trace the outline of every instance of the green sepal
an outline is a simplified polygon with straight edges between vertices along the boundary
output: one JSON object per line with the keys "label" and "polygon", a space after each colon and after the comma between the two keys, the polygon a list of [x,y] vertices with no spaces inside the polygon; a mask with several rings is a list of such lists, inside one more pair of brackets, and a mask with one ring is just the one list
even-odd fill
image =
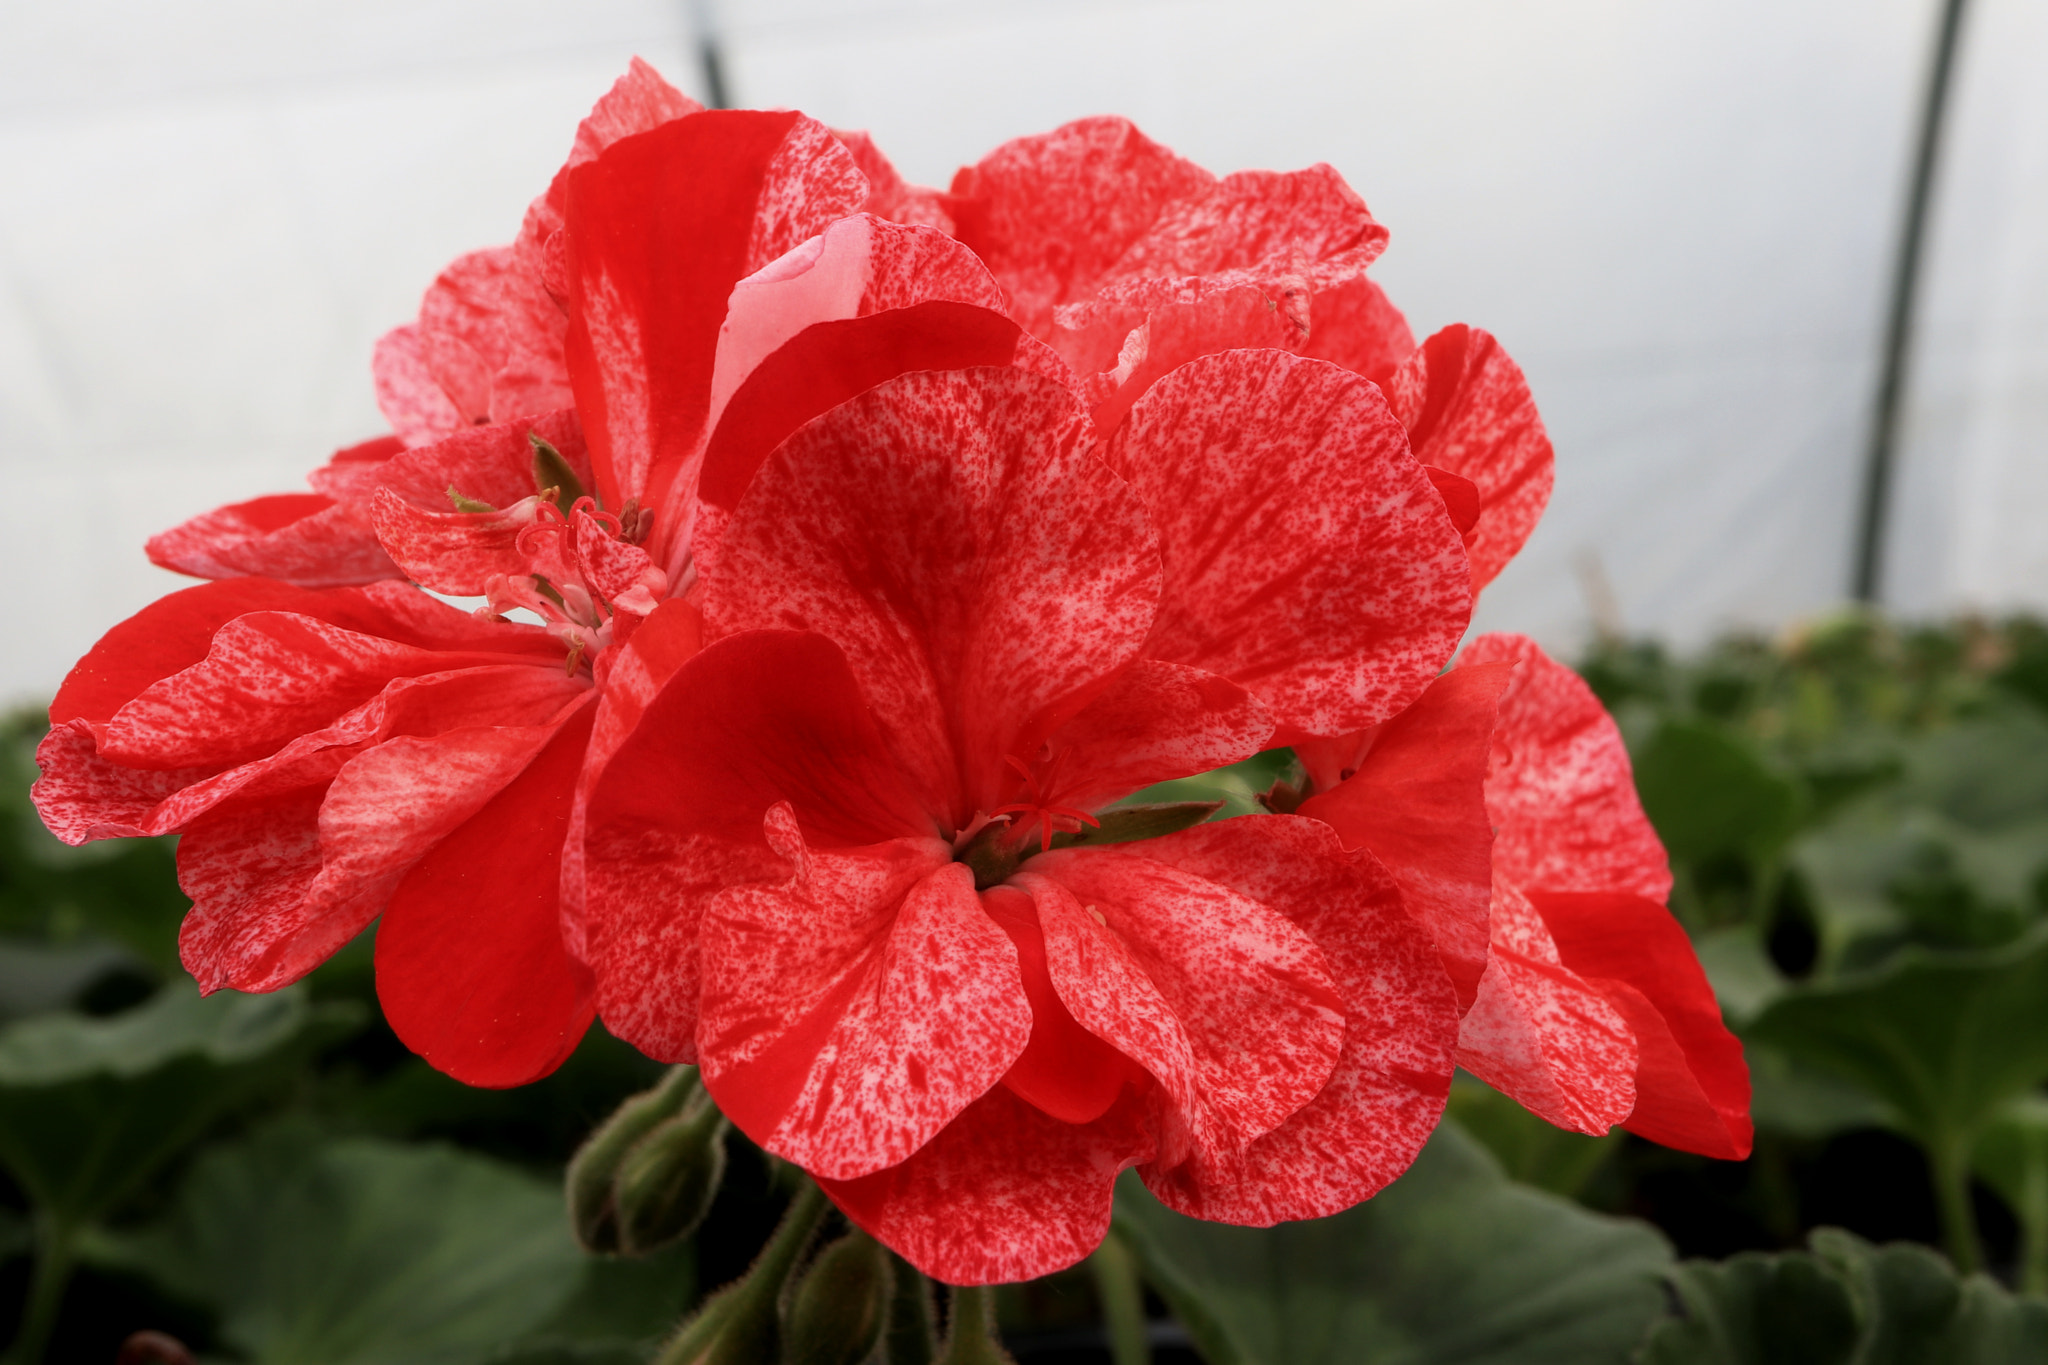
{"label": "green sepal", "polygon": [[1204,823],[1226,804],[1219,800],[1185,802],[1119,807],[1100,813],[1098,827],[1054,835],[1051,845],[1055,848],[1123,843],[1165,836]]}
{"label": "green sepal", "polygon": [[494,512],[498,510],[490,503],[468,497],[457,490],[452,484],[445,492],[456,511],[469,514]]}
{"label": "green sepal", "polygon": [[627,1154],[656,1127],[679,1113],[696,1094],[700,1083],[695,1067],[677,1066],[655,1089],[627,1098],[584,1143],[568,1163],[565,1184],[572,1228],[579,1242],[590,1251],[614,1255],[622,1250],[614,1186]]}
{"label": "green sepal", "polygon": [[893,1299],[893,1277],[890,1254],[868,1234],[857,1230],[822,1249],[797,1285],[790,1303],[784,1334],[785,1365],[857,1365],[868,1358],[881,1338]]}
{"label": "green sepal", "polygon": [[536,432],[530,431],[527,437],[534,451],[534,476],[536,491],[544,495],[550,489],[558,490],[557,504],[566,510],[587,494],[574,469],[556,447]]}

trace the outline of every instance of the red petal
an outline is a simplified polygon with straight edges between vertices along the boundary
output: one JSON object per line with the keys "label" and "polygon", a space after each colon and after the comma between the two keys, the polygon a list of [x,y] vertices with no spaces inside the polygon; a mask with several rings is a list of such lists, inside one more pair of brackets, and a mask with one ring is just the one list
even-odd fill
{"label": "red petal", "polygon": [[1387,399],[1407,430],[1417,460],[1467,478],[1479,488],[1482,512],[1468,540],[1474,592],[1492,580],[1529,538],[1547,503],[1553,481],[1553,453],[1522,372],[1488,333],[1459,324],[1435,333],[1386,384]]}
{"label": "red petal", "polygon": [[982,911],[970,873],[939,840],[905,840],[848,850],[805,850],[787,807],[776,807],[767,820],[772,843],[796,866],[787,883],[731,887],[718,896],[703,918],[703,985],[698,1045],[706,1084],[728,1117],[761,1146],[829,1179],[849,1179],[896,1165],[921,1147],[995,1083],[1024,1050],[1032,1023],[1010,938]]}
{"label": "red petal", "polygon": [[460,418],[442,434],[492,419],[492,378],[510,356],[507,325],[517,314],[517,304],[510,298],[517,290],[534,288],[538,282],[525,280],[512,246],[469,252],[452,262],[429,287],[422,300],[418,325],[418,344],[423,363]]}
{"label": "red petal", "polygon": [[585,766],[579,777],[569,832],[564,841],[562,886],[564,940],[572,955],[587,961],[585,858],[588,801],[592,787],[606,764],[637,726],[647,706],[670,676],[702,647],[702,617],[693,604],[673,597],[660,603],[617,648],[602,653],[595,664],[599,701]]}
{"label": "red petal", "polygon": [[1024,990],[1033,1015],[1029,1044],[1001,1080],[1004,1085],[1038,1109],[1064,1123],[1083,1124],[1102,1117],[1130,1082],[1144,1085],[1146,1073],[1116,1049],[1080,1025],[1060,999],[1049,972],[1039,912],[1031,896],[1014,886],[995,886],[981,893],[983,908],[1009,936],[1017,952]]}
{"label": "red petal", "polygon": [[761,814],[776,802],[793,801],[810,841],[867,844],[911,834],[935,835],[930,819],[903,788],[888,745],[875,727],[836,647],[821,637],[759,631],[723,640],[682,664],[656,694],[591,787],[586,809],[585,890],[590,959],[599,976],[600,1010],[612,1031],[658,1058],[693,1057],[698,988],[698,920],[713,893],[737,880],[786,879],[788,872],[761,844]]}
{"label": "red petal", "polygon": [[1447,513],[1462,536],[1469,537],[1481,514],[1481,502],[1478,487],[1468,479],[1433,466],[1424,466],[1424,472],[1445,502]]}
{"label": "red petal", "polygon": [[686,535],[685,502],[692,494],[708,414],[717,337],[734,284],[839,218],[859,209],[867,186],[847,152],[823,126],[792,112],[708,111],[619,142],[569,174],[565,217],[569,301],[568,369],[591,442],[601,498],[612,507],[634,494],[656,511],[657,536]]}
{"label": "red petal", "polygon": [[261,578],[233,579],[191,587],[165,596],[109,631],[70,671],[51,706],[51,724],[60,726],[75,718],[102,724],[146,687],[204,659],[216,631],[228,621],[253,611],[303,611],[329,596]]}
{"label": "red petal", "polygon": [[1374,386],[1335,367],[1270,351],[1243,351],[1202,358],[1173,372],[1148,391],[1110,443],[1111,460],[1150,501],[1163,543],[1167,591],[1146,655],[1218,672],[1250,690],[1273,711],[1284,735],[1337,735],[1379,723],[1415,699],[1448,659],[1467,623],[1470,603],[1463,548],[1441,500],[1407,450],[1405,438]]}
{"label": "red petal", "polygon": [[726,406],[707,449],[699,493],[708,504],[729,509],[737,505],[768,453],[806,422],[875,385],[912,371],[1010,365],[1021,335],[1017,325],[999,313],[959,302],[933,301],[853,319],[820,323],[800,333],[754,369]]}
{"label": "red petal", "polygon": [[1464,1008],[1471,1006],[1486,966],[1494,836],[1485,799],[1485,784],[1500,696],[1515,674],[1512,663],[1457,668],[1435,680],[1415,704],[1373,732],[1368,749],[1348,778],[1304,802],[1298,814],[1327,822],[1348,848],[1365,847],[1393,874],[1408,908],[1435,941]]}
{"label": "red petal", "polygon": [[367,499],[378,485],[378,477],[391,460],[406,449],[397,436],[386,436],[362,442],[336,451],[326,464],[308,474],[308,481],[316,491],[339,503]]}
{"label": "red petal", "polygon": [[769,626],[815,629],[839,642],[912,790],[952,829],[1001,804],[1011,754],[1031,758],[1051,731],[1107,685],[1145,639],[1157,598],[1158,563],[1144,506],[1086,450],[1087,421],[1061,386],[1017,369],[911,373],[869,390],[814,421],[784,443],[761,469],[722,535],[718,575],[706,581],[702,607],[715,634]]}
{"label": "red petal", "polygon": [[945,202],[949,196],[931,188],[908,184],[875,145],[871,137],[864,131],[834,130],[836,136],[853,157],[869,184],[869,196],[863,207],[865,212],[904,223],[928,226],[951,235],[954,228],[953,218]]}
{"label": "red petal", "polygon": [[310,588],[347,586],[402,576],[398,568],[380,546],[370,526],[349,507],[336,505],[320,493],[274,495],[214,509],[149,539],[146,553],[161,567],[203,578],[263,576]]}
{"label": "red petal", "polygon": [[1299,353],[1305,356],[1330,361],[1374,381],[1384,389],[1395,370],[1407,361],[1417,347],[1408,323],[1377,284],[1364,274],[1356,274],[1317,289],[1312,300],[1311,335]]}
{"label": "red petal", "polygon": [[1207,824],[1145,846],[1156,856],[1284,914],[1319,946],[1345,1003],[1343,1050],[1328,1081],[1305,1106],[1255,1142],[1239,1161],[1146,1168],[1146,1182],[1165,1202],[1194,1216],[1253,1225],[1324,1216],[1368,1198],[1405,1170],[1438,1122],[1448,1093],[1458,1026],[1457,1001],[1434,948],[1403,907],[1391,877],[1368,855],[1344,854],[1327,827],[1305,819],[1255,816]]}
{"label": "red petal", "polygon": [[1209,771],[1259,753],[1274,728],[1269,712],[1243,689],[1216,674],[1181,665],[1138,659],[1121,674],[1111,688],[1052,736],[1050,769],[1072,776],[1047,795],[1055,803],[1089,810],[1152,784]]}
{"label": "red petal", "polygon": [[265,756],[300,735],[318,729],[374,697],[394,678],[489,666],[530,664],[512,650],[525,642],[512,635],[504,651],[437,650],[347,629],[309,616],[285,612],[260,612],[239,616],[215,633],[206,659],[143,690],[106,722],[100,733],[100,755],[131,766],[161,768],[235,765]]}
{"label": "red petal", "polygon": [[204,989],[272,990],[296,980],[361,931],[381,910],[408,869],[480,808],[518,774],[555,732],[552,725],[458,730],[434,736],[393,738],[354,757],[334,752],[325,757],[345,761],[329,785],[320,779],[285,794],[248,790],[191,822],[179,848],[180,884],[195,903],[180,932],[181,958]]}
{"label": "red petal", "polygon": [[1623,1125],[1631,1132],[1664,1145],[1724,1159],[1741,1160],[1749,1154],[1754,1130],[1748,1114],[1751,1086],[1740,1042],[1725,1028],[1716,998],[1684,930],[1664,907],[1641,897],[1618,893],[1534,893],[1530,898],[1552,935],[1564,964],[1603,991],[1628,1019],[1639,1045],[1635,1107]]}
{"label": "red petal", "polygon": [[1210,280],[1165,280],[1162,299],[1077,306],[1062,310],[1061,352],[1083,373],[1108,370],[1094,377],[1090,391],[1096,402],[1091,414],[1101,431],[1116,431],[1132,405],[1165,374],[1199,357],[1236,349],[1299,349],[1306,335],[1297,303],[1306,290],[1306,281],[1296,276],[1286,285],[1228,283]]}
{"label": "red petal", "polygon": [[1174,202],[1206,192],[1216,178],[1146,137],[1124,118],[1099,117],[1078,120],[1046,134],[1013,140],[957,174],[951,187],[957,235],[987,263],[1009,295],[1012,315],[1042,339],[1051,336],[1054,306],[1088,297],[1098,282]]}
{"label": "red petal", "polygon": [[419,326],[410,322],[387,332],[377,343],[373,354],[372,371],[378,408],[400,441],[407,447],[428,444],[465,427],[470,420],[442,388],[424,356]]}
{"label": "red petal", "polygon": [[[1169,1161],[1193,1152],[1216,1160],[1234,1156],[1312,1099],[1328,1079],[1342,1050],[1344,1003],[1313,940],[1274,909],[1167,861],[1176,845],[1161,839],[1123,848],[1070,849],[1034,857],[1014,879],[1037,904],[1051,979],[1077,1022],[1152,1072],[1159,1082]],[[1161,859],[1144,855],[1163,845]]]}
{"label": "red petal", "polygon": [[564,950],[558,910],[561,855],[576,780],[582,766],[594,708],[585,707],[483,808],[447,836],[411,869],[390,899],[375,942],[378,995],[386,1017],[402,1042],[437,1068],[470,1085],[493,1087],[521,1085],[554,1071],[574,1048],[595,1016],[591,973]]}
{"label": "red petal", "polygon": [[934,1279],[958,1286],[1031,1280],[1073,1265],[1099,1245],[1110,1224],[1115,1175],[1146,1157],[1150,1149],[1137,1124],[1120,1112],[1083,1127],[1051,1118],[1000,1086],[968,1107],[938,1135],[902,1163],[852,1181],[819,1180],[820,1185],[849,1218]]}
{"label": "red petal", "polygon": [[1389,231],[1373,219],[1364,202],[1329,165],[1319,163],[1298,172],[1246,171],[1230,174],[1201,193],[1186,195],[1172,205],[1118,258],[1108,277],[1113,282],[1149,277],[1203,276],[1261,266],[1266,273],[1304,263],[1336,278],[1363,270],[1384,250]]}
{"label": "red petal", "polygon": [[1558,1127],[1598,1135],[1627,1119],[1636,1102],[1637,1046],[1625,1019],[1598,988],[1564,966],[1544,922],[1525,897],[1512,886],[1497,882],[1491,914],[1491,957],[1475,1003],[1460,1026],[1457,1063]]}
{"label": "red petal", "polygon": [[1516,677],[1502,697],[1493,766],[1487,782],[1487,804],[1496,827],[1494,860],[1502,876],[1525,890],[1629,892],[1663,904],[1672,884],[1666,855],[1637,798],[1628,756],[1617,727],[1595,695],[1576,674],[1551,659],[1525,636],[1491,633],[1474,640],[1461,654],[1460,665],[1519,660]]}

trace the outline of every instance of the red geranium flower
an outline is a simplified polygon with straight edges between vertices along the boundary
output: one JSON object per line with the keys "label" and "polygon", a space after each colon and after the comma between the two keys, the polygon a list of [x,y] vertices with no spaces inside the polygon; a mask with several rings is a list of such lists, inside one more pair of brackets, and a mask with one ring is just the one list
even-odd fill
{"label": "red geranium flower", "polygon": [[[455,392],[454,337],[494,366],[489,409],[460,405],[452,436],[392,408],[404,437],[340,455],[318,478],[328,493],[249,503],[202,517],[157,542],[158,559],[225,580],[170,596],[114,631],[76,669],[57,700],[36,797],[47,823],[65,839],[181,832],[181,883],[196,902],[180,937],[183,957],[203,988],[273,989],[301,976],[380,914],[379,989],[394,1029],[430,1062],[474,1084],[520,1084],[557,1066],[592,1018],[590,975],[581,962],[579,804],[585,778],[633,722],[639,701],[698,645],[696,611],[685,603],[697,472],[720,411],[735,408],[734,451],[763,436],[765,410],[790,427],[876,378],[927,362],[1055,360],[994,312],[995,286],[968,251],[935,231],[860,217],[817,235],[870,197],[851,155],[823,126],[794,113],[692,112],[637,64],[581,129],[572,163],[530,214],[520,245],[436,283],[419,332],[433,385]],[[820,362],[768,402],[746,383],[785,337],[833,318],[847,363]],[[500,291],[488,308],[436,312],[454,278]],[[440,592],[490,599],[476,620],[397,578]],[[470,426],[572,393],[579,408]],[[995,324],[946,328],[947,307]],[[563,382],[521,386],[545,360]],[[504,620],[524,607],[543,627]]]}
{"label": "red geranium flower", "polygon": [[[1319,793],[1299,808],[1336,826],[1345,843],[1369,848],[1393,868],[1404,889],[1462,933],[1450,963],[1471,1004],[1460,1030],[1458,1063],[1556,1125],[1597,1135],[1617,1124],[1666,1146],[1739,1160],[1750,1151],[1749,1084],[1739,1042],[1724,1027],[1716,1001],[1684,931],[1663,905],[1672,884],[1663,848],[1637,801],[1626,751],[1613,721],[1585,683],[1522,636],[1488,635],[1473,642],[1422,702],[1371,735],[1302,750]],[[1479,722],[1498,706],[1489,753]],[[1484,957],[1473,956],[1474,929],[1485,925]],[[1483,805],[1470,798],[1483,773]]]}
{"label": "red geranium flower", "polygon": [[1152,388],[1105,444],[1067,388],[1014,367],[906,374],[831,410],[779,445],[732,504],[701,599],[711,644],[671,677],[597,783],[588,808],[589,948],[607,1026],[655,1057],[697,1060],[718,1103],[751,1138],[811,1171],[850,1215],[932,1274],[959,1284],[1031,1277],[1077,1260],[1103,1235],[1116,1171],[1135,1163],[1166,1200],[1193,1213],[1255,1224],[1332,1212],[1369,1195],[1405,1167],[1438,1118],[1448,1081],[1457,1005],[1438,958],[1381,868],[1310,821],[1256,816],[1117,847],[1047,847],[1133,789],[1249,756],[1275,733],[1340,733],[1384,719],[1428,685],[1468,611],[1461,542],[1377,392],[1335,367],[1267,351],[1198,360]]}

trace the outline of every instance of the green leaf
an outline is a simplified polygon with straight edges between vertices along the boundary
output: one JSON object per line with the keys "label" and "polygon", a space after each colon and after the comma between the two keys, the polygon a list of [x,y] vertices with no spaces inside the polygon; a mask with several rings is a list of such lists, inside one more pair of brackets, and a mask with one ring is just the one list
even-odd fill
{"label": "green leaf", "polygon": [[1769,769],[1750,749],[1711,723],[1667,719],[1634,757],[1635,779],[1644,808],[1674,860],[1697,861],[1725,853],[1761,859],[1776,853],[1798,828],[1804,799],[1796,784]]}
{"label": "green leaf", "polygon": [[2048,1293],[2048,1096],[2032,1093],[2021,1096],[1988,1123],[1977,1142],[1972,1158],[1975,1172],[2005,1200],[2020,1225],[2021,1259],[2020,1287],[2032,1294]]}
{"label": "green leaf", "polygon": [[1930,1145],[1973,1136],[1995,1112],[2048,1077],[2048,933],[2037,932],[2006,948],[1982,952],[1937,954],[1910,948],[1877,974],[1797,991],[1777,999],[1747,1030],[1748,1035],[1778,1049],[1795,1061],[1811,1063],[1841,1076],[1891,1108],[1909,1132]]}
{"label": "green leaf", "polygon": [[1115,844],[1165,836],[1206,821],[1224,806],[1224,800],[1120,806],[1103,812],[1098,827],[1085,827],[1080,831],[1055,835],[1051,843],[1054,848]]}
{"label": "green leaf", "polygon": [[202,999],[188,985],[167,987],[142,1005],[104,1020],[69,1014],[34,1017],[0,1029],[0,1156],[41,1211],[62,1225],[76,1225],[109,1213],[173,1154],[196,1139],[222,1114],[288,1071],[315,1048],[357,1026],[362,1013],[349,1005],[316,1005],[297,987],[261,997],[227,992]]}
{"label": "green leaf", "polygon": [[1640,1355],[1641,1365],[1845,1365],[1853,1359],[1862,1330],[1851,1285],[1840,1272],[1807,1253],[1776,1254],[1742,1253],[1720,1264],[1690,1260],[1673,1269],[1670,1277],[1684,1314],[1659,1323]]}
{"label": "green leaf", "polygon": [[1127,1176],[1118,1193],[1117,1227],[1211,1365],[1382,1365],[1433,1362],[1590,1365],[1627,1361],[1665,1300],[1660,1278],[1672,1263],[1668,1244],[1648,1225],[1595,1215],[1552,1196],[1509,1183],[1495,1160],[1453,1124],[1444,1124],[1406,1175],[1371,1201],[1332,1217],[1258,1230],[1190,1220],[1167,1210]]}
{"label": "green leaf", "polygon": [[407,1146],[374,1139],[323,1139],[301,1128],[286,1128],[204,1155],[195,1165],[164,1225],[117,1244],[121,1262],[217,1313],[223,1339],[259,1365],[451,1365],[498,1360],[591,1361],[621,1355],[629,1336],[665,1325],[690,1284],[688,1266],[672,1254],[623,1273],[582,1255],[570,1238],[558,1187],[494,1161],[440,1146]]}
{"label": "green leaf", "polygon": [[1454,1079],[1448,1111],[1467,1134],[1481,1142],[1501,1164],[1508,1178],[1566,1198],[1577,1198],[1624,1139],[1620,1129],[1598,1137],[1567,1131],[1539,1118],[1508,1097],[1462,1071]]}
{"label": "green leaf", "polygon": [[1836,1365],[2020,1365],[2048,1358],[2048,1302],[2014,1297],[1983,1275],[1960,1278],[1944,1259],[1919,1244],[1872,1245],[1842,1230],[1823,1228],[1810,1235],[1810,1250],[1771,1255],[1744,1253],[1721,1263],[1687,1261],[1670,1276],[1682,1311],[1657,1325],[1640,1358],[1643,1365]]}

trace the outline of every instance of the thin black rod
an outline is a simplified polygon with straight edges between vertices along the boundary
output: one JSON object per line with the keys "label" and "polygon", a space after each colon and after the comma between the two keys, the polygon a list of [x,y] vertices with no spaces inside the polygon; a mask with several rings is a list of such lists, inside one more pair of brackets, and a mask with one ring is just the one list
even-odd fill
{"label": "thin black rod", "polygon": [[1909,363],[1914,309],[1930,201],[1966,0],[1943,0],[1938,36],[1927,80],[1904,219],[1892,277],[1881,370],[1868,447],[1853,568],[1852,593],[1857,601],[1874,604],[1879,600],[1894,471],[1899,412]]}
{"label": "thin black rod", "polygon": [[709,0],[693,0],[690,8],[697,41],[697,51],[708,107],[714,109],[732,108],[725,73],[721,35]]}

